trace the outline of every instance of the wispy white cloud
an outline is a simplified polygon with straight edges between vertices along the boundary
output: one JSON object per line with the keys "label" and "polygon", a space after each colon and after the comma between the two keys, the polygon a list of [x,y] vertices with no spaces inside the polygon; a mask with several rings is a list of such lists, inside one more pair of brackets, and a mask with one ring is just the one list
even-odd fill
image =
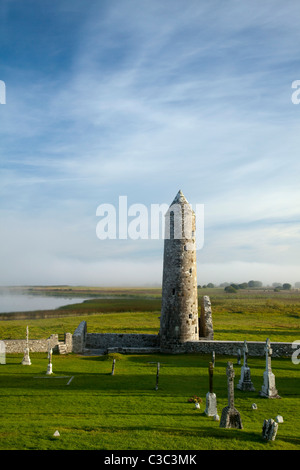
{"label": "wispy white cloud", "polygon": [[[37,42],[43,33],[32,33],[32,59],[26,68],[7,65],[7,104],[1,108],[1,138],[3,170],[1,177],[1,194],[4,208],[14,214],[13,218],[2,215],[7,232],[7,244],[16,228],[12,218],[18,219],[21,210],[27,216],[29,237],[36,239],[48,232],[47,247],[41,243],[36,265],[44,252],[55,273],[59,271],[57,262],[51,264],[52,257],[68,263],[71,258],[80,259],[82,274],[84,261],[91,267],[90,260],[103,248],[95,237],[95,209],[101,202],[116,203],[119,194],[128,194],[132,203],[170,202],[180,187],[192,203],[205,203],[206,246],[198,258],[207,264],[222,262],[226,268],[229,260],[243,262],[277,263],[280,244],[280,266],[294,264],[299,248],[296,236],[300,194],[298,182],[299,164],[299,109],[291,103],[291,84],[298,72],[296,61],[300,36],[295,2],[252,2],[246,6],[233,0],[226,5],[220,1],[188,1],[146,2],[142,9],[137,0],[126,0],[113,5],[110,1],[88,7],[80,2],[59,2],[56,13],[49,7],[50,21],[62,21],[67,9],[72,19],[83,13],[74,30],[69,25],[67,46],[53,36],[52,47],[45,51],[56,73],[49,76],[35,62]],[[116,242],[115,251],[121,260],[135,254]],[[55,63],[60,51],[68,58],[67,65]],[[69,219],[77,220],[71,231],[68,223]],[[31,231],[32,222],[42,230]],[[37,249],[30,245],[33,259]],[[146,252],[152,248],[150,244],[143,246]],[[50,230],[54,223],[56,235]]]}

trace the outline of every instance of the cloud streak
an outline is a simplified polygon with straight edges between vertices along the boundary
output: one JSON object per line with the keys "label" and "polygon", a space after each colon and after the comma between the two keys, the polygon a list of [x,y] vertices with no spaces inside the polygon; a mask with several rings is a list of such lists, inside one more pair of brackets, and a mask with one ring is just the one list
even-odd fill
{"label": "cloud streak", "polygon": [[[30,267],[30,282],[37,282],[43,271],[45,282],[58,276],[64,283],[75,282],[72,273],[76,259],[79,264],[83,283],[91,280],[87,272],[99,269],[98,284],[106,282],[105,269],[97,268],[107,261],[107,250],[95,236],[97,206],[102,203],[117,204],[119,195],[127,195],[131,203],[170,203],[180,188],[191,203],[205,203],[205,246],[199,257],[199,271],[204,284],[213,278],[203,279],[201,263],[225,273],[230,262],[230,273],[237,266],[245,266],[244,281],[249,266],[270,265],[269,283],[275,266],[289,272],[284,266],[296,266],[300,251],[298,232],[300,190],[298,182],[299,166],[299,109],[291,103],[291,82],[299,78],[296,60],[300,35],[295,2],[252,2],[246,7],[233,0],[225,6],[222,1],[187,2],[181,0],[145,2],[142,9],[136,0],[127,1],[93,3],[87,7],[80,2],[43,2],[48,15],[47,20],[36,2],[30,2],[23,22],[21,2],[5,3],[2,19],[28,46],[26,67],[20,52],[9,42],[14,40],[6,28],[1,33],[9,49],[3,69],[7,86],[7,104],[1,107],[1,212],[2,240],[10,249],[3,254],[7,268],[11,262],[9,282],[27,283],[26,270],[20,275],[17,259]],[[136,248],[140,261],[137,271],[132,268],[132,282],[147,281],[147,270],[151,284],[161,265],[162,247],[149,242]],[[112,252],[117,253],[115,285],[126,277],[126,263],[138,263],[135,250],[116,241]],[[13,243],[17,220],[21,220],[28,245],[14,255],[17,242]],[[149,252],[153,252],[156,268],[148,271]],[[33,25],[38,17],[44,26],[42,30]],[[68,16],[69,20],[63,40],[63,23]],[[291,268],[291,281],[297,281],[295,270]],[[93,257],[104,256],[92,266]],[[21,10],[14,21],[17,5]],[[222,279],[216,271],[214,279]],[[58,260],[66,266],[60,269]],[[4,273],[1,282],[7,284]]]}

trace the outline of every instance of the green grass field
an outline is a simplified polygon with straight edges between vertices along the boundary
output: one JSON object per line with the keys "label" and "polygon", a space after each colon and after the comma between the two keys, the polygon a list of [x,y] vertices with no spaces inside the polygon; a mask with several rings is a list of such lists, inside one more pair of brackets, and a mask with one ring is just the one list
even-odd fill
{"label": "green grass field", "polygon": [[[53,449],[80,450],[100,449],[109,450],[228,450],[299,449],[300,433],[298,424],[300,411],[299,394],[299,369],[288,359],[273,359],[273,370],[276,375],[276,385],[282,398],[274,400],[259,397],[265,363],[263,358],[251,358],[250,363],[255,392],[235,391],[235,406],[240,412],[243,424],[243,430],[222,429],[216,421],[204,415],[205,397],[208,390],[208,368],[209,357],[200,355],[148,355],[117,356],[115,374],[111,375],[113,357],[53,356],[53,376],[46,376],[47,364],[47,354],[31,354],[32,366],[21,366],[22,355],[8,355],[7,364],[0,366],[0,411],[1,415],[0,449],[34,449],[49,450]],[[241,368],[235,364],[235,358],[217,357],[214,372],[214,390],[217,396],[218,412],[221,417],[222,408],[227,405],[227,390],[226,367],[227,361],[232,359],[235,368],[237,384]],[[279,414],[283,416],[285,422],[280,424],[275,442],[264,442],[261,437],[263,419],[275,418]],[[200,410],[195,409],[194,404],[188,403],[188,399],[195,395],[200,396],[203,401]],[[159,390],[155,391],[156,375],[156,364],[159,360],[160,364]],[[258,405],[257,411],[250,408],[254,402]],[[52,436],[57,429],[61,437]]]}
{"label": "green grass field", "polygon": [[[139,450],[297,450],[300,444],[299,418],[300,414],[299,379],[300,365],[293,364],[290,358],[273,358],[272,367],[281,399],[270,400],[259,397],[265,365],[264,358],[248,358],[255,392],[243,392],[235,389],[235,406],[240,412],[243,424],[243,430],[222,429],[216,421],[204,415],[205,397],[208,390],[208,364],[211,358],[204,355],[117,355],[115,375],[111,376],[112,356],[86,357],[72,354],[67,356],[53,355],[53,376],[46,376],[47,354],[31,353],[32,366],[21,366],[22,354],[7,354],[7,365],[0,365],[0,449],[35,450],[70,449]],[[53,333],[73,332],[83,318],[87,323],[89,332],[157,333],[159,328],[160,290],[134,290],[120,289],[109,291],[113,298],[107,299],[103,290],[100,297],[91,299],[86,302],[58,309],[47,313],[47,318],[0,321],[0,339],[24,338],[27,323],[31,338],[44,338]],[[251,291],[225,295],[222,289],[200,289],[199,295],[209,294],[212,302],[215,339],[252,340],[264,341],[268,337],[273,341],[293,341],[299,339],[300,292]],[[236,358],[217,356],[214,372],[214,390],[217,396],[219,416],[227,402],[226,365],[228,360],[232,360],[236,373],[235,386],[240,378],[240,366],[236,366]],[[261,437],[263,419],[275,418],[279,413],[284,418],[274,442],[264,442]],[[194,395],[200,396],[203,402],[199,411],[187,400]],[[156,362],[161,362],[159,390],[155,392]],[[252,410],[251,403],[257,403],[258,410]],[[61,436],[56,438],[52,435],[57,429]],[[58,288],[56,295],[62,294]]]}
{"label": "green grass field", "polygon": [[[150,333],[154,334],[158,333],[161,301],[159,289],[105,289],[69,288],[75,295],[86,295],[90,293],[99,296],[84,302],[45,312],[33,312],[32,315],[47,316],[47,318],[30,318],[30,312],[26,312],[26,318],[22,320],[15,320],[13,315],[0,315],[0,320],[7,317],[12,319],[8,321],[0,321],[0,339],[19,339],[24,338],[24,331],[28,323],[30,331],[30,337],[34,339],[45,338],[54,333],[60,334],[67,332],[73,333],[82,320],[87,320],[88,332]],[[199,296],[209,294],[212,304],[215,340],[232,340],[265,341],[268,336],[273,341],[289,342],[299,339],[300,323],[300,291],[279,292],[260,290],[242,290],[235,294],[226,294],[223,289],[199,289]],[[43,290],[39,288],[34,291],[57,295],[65,295],[66,289],[50,288]],[[109,295],[113,298],[104,298]]]}

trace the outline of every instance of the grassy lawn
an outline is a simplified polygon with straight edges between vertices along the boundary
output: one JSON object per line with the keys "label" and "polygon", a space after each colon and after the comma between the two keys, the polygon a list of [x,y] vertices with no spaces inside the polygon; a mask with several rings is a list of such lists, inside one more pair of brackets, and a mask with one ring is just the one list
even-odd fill
{"label": "grassy lawn", "polygon": [[[270,450],[299,449],[300,443],[299,417],[300,413],[299,386],[300,365],[293,364],[290,358],[273,358],[272,367],[281,399],[270,400],[259,397],[265,365],[265,358],[248,358],[255,392],[243,392],[235,388],[235,406],[240,412],[243,424],[243,430],[222,429],[216,421],[204,415],[205,397],[208,390],[208,364],[211,358],[204,355],[117,355],[115,376],[111,376],[112,356],[87,357],[74,355],[53,356],[53,376],[46,376],[47,354],[31,353],[32,366],[21,366],[22,354],[7,354],[7,365],[0,365],[0,449],[34,449],[49,450],[53,449],[154,450]],[[46,318],[5,319],[0,317],[0,339],[24,339],[27,324],[31,339],[46,338],[55,333],[73,332],[82,320],[87,320],[88,332],[159,333],[160,289],[127,290],[123,289],[101,290],[90,288],[91,298],[85,302],[39,313]],[[199,289],[199,296],[209,295],[212,303],[215,340],[265,341],[268,336],[271,341],[299,341],[300,292],[240,291],[235,294],[225,294],[223,289]],[[219,416],[227,403],[227,389],[226,366],[228,359],[234,363],[236,386],[240,376],[240,367],[236,363],[236,358],[217,356],[214,372],[214,390],[217,396]],[[261,437],[263,419],[275,418],[278,414],[284,417],[274,442],[264,442]],[[203,402],[199,411],[187,400],[194,395],[200,396]],[[155,392],[156,362],[161,362],[159,390]],[[64,295],[67,288],[47,289],[49,295]],[[74,293],[87,295],[87,288],[75,288]],[[61,435],[57,438],[52,435],[57,429]],[[257,403],[258,410],[251,409],[252,403]]]}
{"label": "grassy lawn", "polygon": [[[94,296],[98,292],[99,297],[50,311],[37,313],[44,314],[48,318],[0,321],[0,339],[19,339],[24,338],[26,325],[29,325],[31,339],[36,339],[48,337],[54,333],[74,332],[76,328],[82,320],[87,321],[88,332],[108,332],[157,334],[159,330],[159,322],[161,302],[158,289],[114,289],[110,290],[74,288],[76,294],[92,291]],[[232,340],[265,341],[269,336],[271,341],[291,342],[299,339],[300,323],[300,291],[285,292],[242,290],[235,294],[226,294],[223,289],[199,289],[199,296],[209,294],[212,304],[214,334],[215,340]],[[64,289],[45,290],[56,295],[64,293]],[[114,298],[104,298],[110,295]]]}
{"label": "grassy lawn", "polygon": [[[47,354],[31,354],[32,366],[21,366],[22,355],[7,355],[7,365],[0,365],[0,449],[50,449],[161,450],[228,450],[299,449],[300,442],[299,417],[300,410],[299,393],[299,366],[294,365],[289,358],[272,360],[272,369],[276,376],[276,383],[281,399],[270,400],[259,397],[265,363],[263,358],[250,358],[251,375],[256,392],[235,391],[235,406],[240,412],[243,424],[243,430],[221,429],[218,422],[203,414],[205,407],[205,396],[208,390],[208,377],[207,368],[210,357],[203,355],[141,355],[117,356],[115,375],[111,375],[112,357],[57,356],[53,356],[53,376],[46,376],[47,364]],[[221,417],[222,408],[227,405],[227,389],[226,366],[228,359],[233,361],[236,374],[235,385],[239,381],[240,371],[235,358],[217,356],[214,372],[214,390],[217,396],[218,412]],[[283,416],[285,422],[280,424],[275,442],[264,442],[260,436],[264,419],[274,418],[279,414]],[[200,396],[203,402],[199,411],[187,400],[194,395]],[[155,392],[156,364],[159,360],[160,364],[159,390]],[[255,401],[258,410],[252,410],[251,406]],[[52,437],[57,429],[61,437]]]}

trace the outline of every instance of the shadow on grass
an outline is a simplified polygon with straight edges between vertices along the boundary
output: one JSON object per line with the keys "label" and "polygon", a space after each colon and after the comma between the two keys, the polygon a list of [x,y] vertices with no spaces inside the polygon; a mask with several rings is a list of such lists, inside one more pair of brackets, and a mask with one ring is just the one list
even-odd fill
{"label": "shadow on grass", "polygon": [[[272,344],[272,335],[288,337],[294,338],[297,336],[299,337],[299,328],[295,327],[287,327],[287,330],[283,330],[278,327],[266,327],[268,328],[247,329],[246,333],[241,333],[241,329],[235,329],[215,328],[214,332],[216,338],[218,334],[239,335],[239,341],[243,342],[247,337],[252,336],[256,338],[261,336],[261,339],[256,339],[253,341],[259,341],[265,342],[267,337],[269,337]],[[250,340],[248,341],[252,341],[254,340]]]}

